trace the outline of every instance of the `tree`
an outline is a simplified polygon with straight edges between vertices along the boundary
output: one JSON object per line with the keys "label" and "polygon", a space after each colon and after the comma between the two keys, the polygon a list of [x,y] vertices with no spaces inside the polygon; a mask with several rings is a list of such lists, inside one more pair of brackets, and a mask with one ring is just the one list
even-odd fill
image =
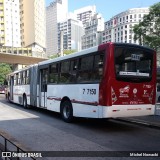
{"label": "tree", "polygon": [[[76,50],[64,50],[63,54],[66,55],[68,55],[76,52]],[[52,59],[56,58],[60,56],[59,54],[56,54],[51,56],[48,58]]]}
{"label": "tree", "polygon": [[68,55],[76,52],[76,50],[64,50],[63,54],[66,55]]}
{"label": "tree", "polygon": [[144,16],[143,19],[143,21],[136,25],[135,25],[133,29],[134,33],[134,40],[139,40],[139,44],[142,45],[146,45],[150,47],[156,49],[154,50],[158,50],[159,47],[160,49],[160,2],[159,2],[151,6],[149,10],[150,10],[149,14]]}
{"label": "tree", "polygon": [[10,73],[11,72],[12,72],[10,65],[4,63],[0,63],[0,84],[4,84],[5,78],[6,80],[6,75]]}

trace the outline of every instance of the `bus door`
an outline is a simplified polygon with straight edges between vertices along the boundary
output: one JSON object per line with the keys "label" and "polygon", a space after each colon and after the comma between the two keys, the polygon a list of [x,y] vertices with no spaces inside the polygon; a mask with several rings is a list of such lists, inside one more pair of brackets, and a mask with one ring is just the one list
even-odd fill
{"label": "bus door", "polygon": [[10,100],[13,100],[13,92],[14,80],[14,76],[11,76],[10,79],[10,83],[9,81],[10,85],[10,98],[9,96]]}
{"label": "bus door", "polygon": [[40,76],[40,93],[41,91],[40,96],[40,107],[46,108],[47,107],[46,103],[47,105],[47,88],[48,74],[48,68],[44,68],[46,69],[43,69],[39,72],[41,73]]}

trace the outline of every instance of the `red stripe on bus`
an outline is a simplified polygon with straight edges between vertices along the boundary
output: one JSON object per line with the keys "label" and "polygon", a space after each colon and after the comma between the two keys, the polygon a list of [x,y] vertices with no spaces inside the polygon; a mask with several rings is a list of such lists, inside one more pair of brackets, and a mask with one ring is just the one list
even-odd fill
{"label": "red stripe on bus", "polygon": [[49,100],[54,100],[61,101],[61,98],[49,97],[46,98]]}
{"label": "red stripe on bus", "polygon": [[[12,95],[23,96],[23,94],[15,94],[15,93]],[[26,95],[28,97],[31,95]]]}
{"label": "red stripe on bus", "polygon": [[[70,101],[73,103],[75,103],[82,104],[91,105],[98,106],[98,102],[89,102],[79,101],[74,99]],[[52,100],[61,101],[63,99],[59,98],[51,97],[47,97],[48,100]]]}

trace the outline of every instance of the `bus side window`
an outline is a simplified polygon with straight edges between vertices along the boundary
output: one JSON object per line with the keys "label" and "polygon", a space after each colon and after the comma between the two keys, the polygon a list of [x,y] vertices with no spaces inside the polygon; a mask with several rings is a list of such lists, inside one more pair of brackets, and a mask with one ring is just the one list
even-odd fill
{"label": "bus side window", "polygon": [[15,74],[14,77],[14,85],[17,85],[18,83],[18,74]]}
{"label": "bus side window", "polygon": [[73,60],[71,61],[70,70],[70,80],[71,84],[72,82],[76,82],[77,71],[78,67],[78,60]]}
{"label": "bus side window", "polygon": [[93,60],[94,56],[86,56],[88,57],[83,57],[79,59],[79,68],[78,77],[78,81],[83,83],[84,82],[88,82],[92,80],[93,68]]}
{"label": "bus side window", "polygon": [[29,70],[27,70],[26,73],[26,84],[30,84],[30,79],[29,74]]}
{"label": "bus side window", "polygon": [[58,83],[58,65],[59,67],[58,63],[53,63],[55,64],[50,65],[49,70],[49,83]]}
{"label": "bus side window", "polygon": [[62,83],[69,83],[70,74],[69,71],[70,65],[70,61],[69,60],[67,61],[61,62],[60,73],[60,77],[59,82]]}
{"label": "bus side window", "polygon": [[104,54],[98,54],[100,55],[95,55],[94,62],[94,75],[93,73],[94,77],[93,75],[93,80],[97,81],[101,80],[103,73],[103,68],[104,58]]}
{"label": "bus side window", "polygon": [[18,85],[21,85],[22,83],[22,72],[19,72],[18,75]]}
{"label": "bus side window", "polygon": [[160,84],[157,84],[157,92],[160,92]]}
{"label": "bus side window", "polygon": [[25,73],[27,72],[23,71],[22,76],[22,84],[24,85],[26,82],[26,77]]}

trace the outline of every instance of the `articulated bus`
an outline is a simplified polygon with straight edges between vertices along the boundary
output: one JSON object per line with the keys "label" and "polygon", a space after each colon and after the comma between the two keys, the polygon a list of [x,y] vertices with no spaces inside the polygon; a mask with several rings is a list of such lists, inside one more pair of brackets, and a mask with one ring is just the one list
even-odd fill
{"label": "articulated bus", "polygon": [[60,113],[64,121],[71,122],[74,117],[101,118],[106,118],[127,117],[132,116],[153,115],[155,108],[156,84],[156,53],[154,50],[144,47],[138,45],[122,43],[106,43],[80,52],[49,60],[47,60],[12,73],[8,75],[8,90],[6,94],[8,100],[22,105],[26,108],[33,106],[42,108]]}

